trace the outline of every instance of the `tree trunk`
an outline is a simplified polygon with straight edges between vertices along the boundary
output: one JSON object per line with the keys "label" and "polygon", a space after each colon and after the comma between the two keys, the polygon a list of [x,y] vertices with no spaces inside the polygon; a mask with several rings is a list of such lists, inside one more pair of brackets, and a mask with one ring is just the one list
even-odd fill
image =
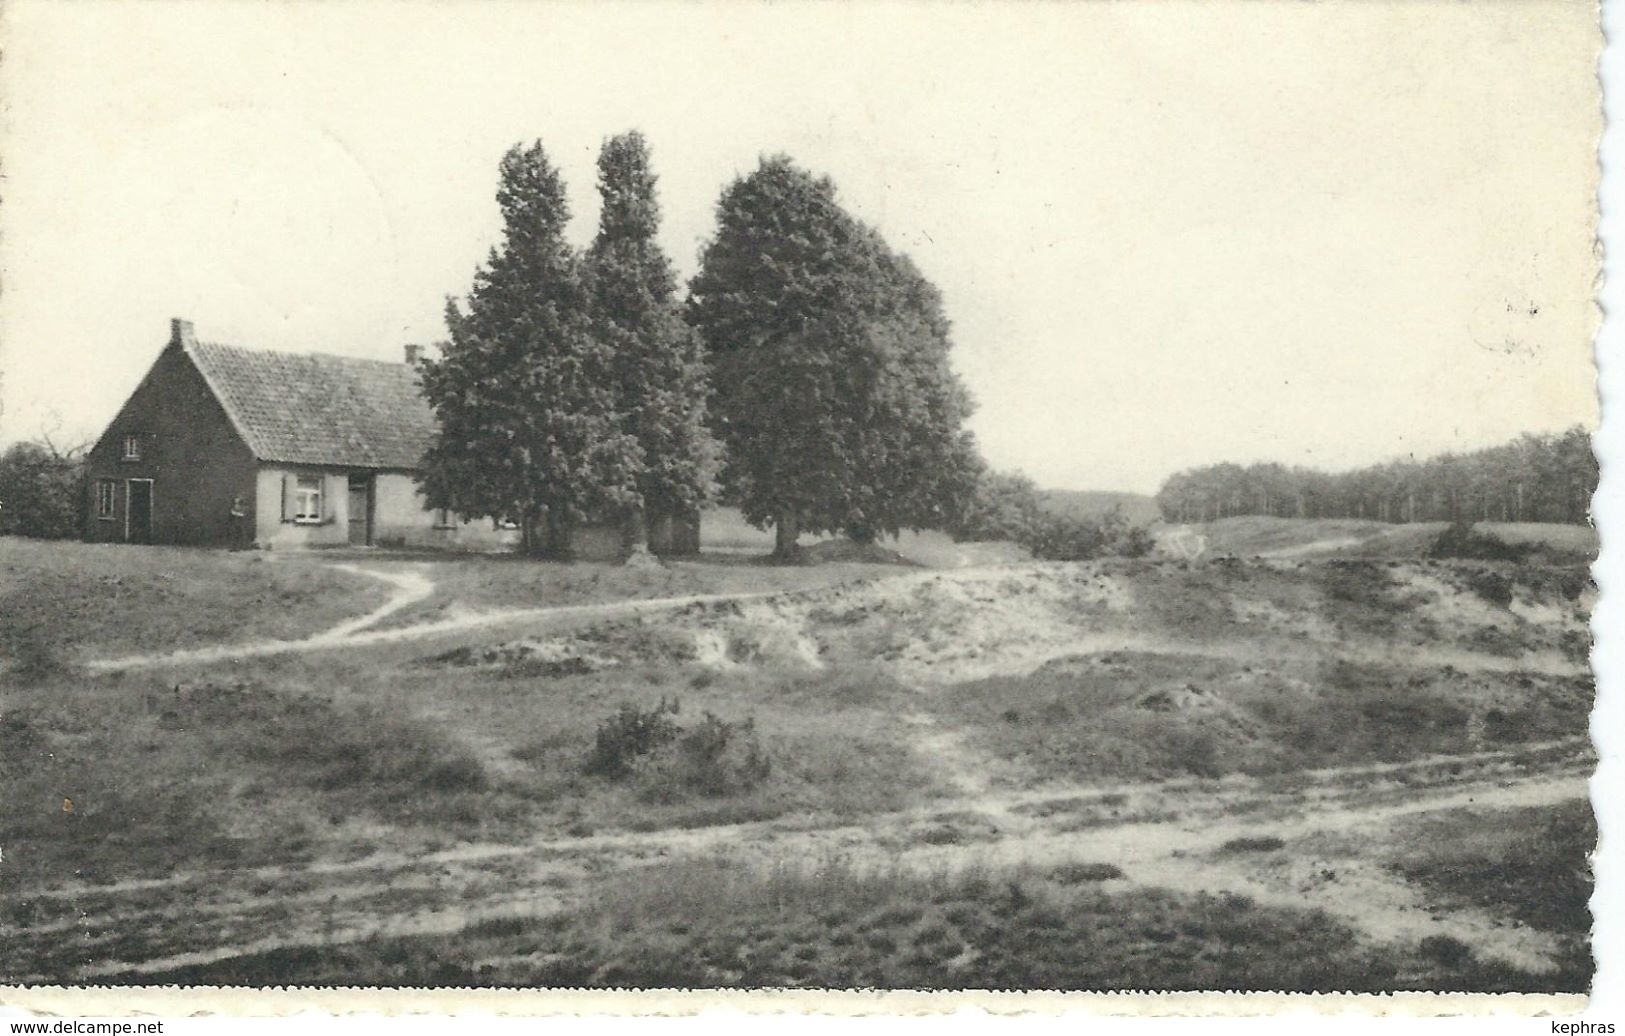
{"label": "tree trunk", "polygon": [[797,544],[800,533],[799,515],[793,512],[780,516],[776,522],[775,533],[776,539],[774,553],[774,557],[782,560],[794,557],[798,551]]}
{"label": "tree trunk", "polygon": [[650,555],[649,532],[645,510],[641,507],[635,507],[628,510],[623,525],[624,550],[628,558]]}
{"label": "tree trunk", "polygon": [[544,520],[544,540],[541,546],[542,552],[545,556],[558,559],[568,560],[570,556],[570,531],[567,524],[554,508],[547,508]]}

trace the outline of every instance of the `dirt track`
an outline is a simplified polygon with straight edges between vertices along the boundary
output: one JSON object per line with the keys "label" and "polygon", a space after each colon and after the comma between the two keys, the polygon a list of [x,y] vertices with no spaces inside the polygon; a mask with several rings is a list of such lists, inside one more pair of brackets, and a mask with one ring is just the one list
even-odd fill
{"label": "dirt track", "polygon": [[[1379,940],[1448,935],[1468,941],[1483,955],[1539,971],[1552,951],[1552,936],[1470,910],[1434,911],[1401,879],[1347,845],[1403,817],[1466,806],[1484,809],[1553,804],[1587,795],[1584,743],[1561,744],[1379,767],[1351,767],[1313,772],[1291,788],[1256,779],[1174,782],[1005,793],[975,791],[941,799],[928,808],[873,817],[862,824],[811,828],[793,819],[679,831],[613,834],[512,844],[476,843],[418,856],[383,853],[352,861],[228,872],[196,872],[118,885],[63,887],[36,897],[72,906],[72,916],[32,927],[12,948],[24,960],[35,941],[77,941],[99,961],[80,972],[85,978],[128,972],[151,973],[290,946],[331,944],[374,936],[445,933],[491,917],[544,915],[571,904],[572,889],[609,870],[719,852],[766,866],[776,861],[839,858],[862,867],[908,866],[932,871],[984,864],[1043,868],[1066,862],[1115,864],[1126,876],[1113,884],[1244,894],[1262,903],[1323,908]],[[1288,843],[1284,852],[1238,855],[1220,851],[1231,838],[1273,835]],[[910,833],[949,828],[966,832],[955,845],[910,839]],[[102,942],[146,947],[125,959],[111,959],[95,948]],[[194,927],[207,942],[175,946],[177,933]]]}
{"label": "dirt track", "polygon": [[396,588],[387,602],[372,611],[297,641],[252,641],[179,651],[134,655],[86,661],[82,667],[91,672],[112,672],[171,666],[207,664],[232,659],[243,659],[370,646],[450,635],[468,631],[555,618],[601,617],[607,619],[649,611],[674,610],[698,604],[717,604],[775,596],[777,592],[685,595],[590,604],[472,612],[452,618],[383,629],[373,628],[390,616],[432,595],[435,585],[421,570],[365,568],[337,562],[331,567],[387,582]]}

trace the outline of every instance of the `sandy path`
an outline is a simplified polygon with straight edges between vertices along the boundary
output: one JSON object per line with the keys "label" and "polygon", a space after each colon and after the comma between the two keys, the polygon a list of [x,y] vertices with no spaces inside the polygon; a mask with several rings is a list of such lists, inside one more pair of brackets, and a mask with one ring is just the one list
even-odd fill
{"label": "sandy path", "polygon": [[367,613],[300,640],[272,640],[220,645],[163,653],[144,654],[88,661],[82,666],[90,672],[106,672],[185,664],[202,663],[345,646],[361,631],[379,622],[398,611],[427,598],[434,591],[434,584],[420,568],[406,568],[389,570],[368,568],[346,563],[331,563],[332,568],[384,582],[393,587],[393,591],[383,604]]}
{"label": "sandy path", "polygon": [[[982,865],[1044,868],[1065,862],[1114,863],[1126,877],[1105,887],[1138,885],[1194,892],[1235,892],[1265,905],[1324,909],[1377,941],[1415,941],[1436,933],[1460,938],[1484,956],[1536,970],[1546,966],[1555,947],[1551,936],[1468,908],[1439,912],[1374,855],[1386,826],[1418,814],[1467,806],[1490,809],[1552,804],[1585,797],[1590,766],[1579,740],[1555,746],[1564,756],[1532,776],[1527,755],[1538,748],[1299,773],[1291,785],[1256,779],[1157,782],[1016,792],[974,791],[975,777],[958,783],[961,793],[917,808],[824,828],[805,817],[686,830],[543,838],[523,843],[471,843],[430,853],[382,853],[359,859],[238,871],[198,872],[118,885],[62,887],[30,893],[31,898],[71,902],[75,909],[61,920],[32,925],[13,937],[58,940],[87,925],[123,934],[155,933],[151,956],[121,961],[104,956],[79,976],[158,971],[291,946],[334,944],[370,937],[450,933],[487,918],[541,916],[566,908],[591,877],[674,859],[723,853],[752,866],[838,857],[856,866],[947,871]],[[1221,848],[1232,838],[1281,837],[1282,851],[1239,854]],[[964,842],[945,845],[916,836],[947,823],[968,832]],[[957,743],[947,766],[969,777],[980,768]],[[192,933],[178,946],[167,938],[181,919]],[[1440,766],[1452,759],[1464,772],[1453,776]],[[928,741],[942,732],[922,726]]]}
{"label": "sandy path", "polygon": [[673,610],[698,604],[724,603],[783,596],[784,591],[700,594],[570,605],[475,612],[439,620],[385,629],[372,628],[386,617],[429,597],[435,584],[419,570],[388,571],[335,563],[334,567],[387,582],[396,588],[389,600],[375,610],[300,640],[270,640],[221,645],[164,653],[136,655],[88,661],[82,665],[89,672],[107,672],[222,661],[402,642],[490,627],[556,618],[599,617],[616,618],[648,611]]}
{"label": "sandy path", "polygon": [[382,620],[406,607],[428,598],[434,590],[434,584],[421,568],[390,570],[369,569],[346,563],[333,563],[331,567],[354,574],[385,581],[396,589],[387,601],[369,613],[341,623],[308,639],[315,641],[345,638]]}

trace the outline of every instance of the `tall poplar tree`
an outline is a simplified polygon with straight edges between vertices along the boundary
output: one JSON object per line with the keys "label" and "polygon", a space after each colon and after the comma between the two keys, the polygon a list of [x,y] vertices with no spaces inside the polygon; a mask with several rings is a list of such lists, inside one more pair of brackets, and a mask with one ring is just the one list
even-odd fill
{"label": "tall poplar tree", "polygon": [[782,156],[763,159],[756,170],[726,188],[718,205],[718,229],[690,286],[689,316],[707,346],[712,365],[714,425],[727,448],[724,488],[752,523],[776,525],[778,555],[792,554],[800,532],[843,532],[861,541],[905,527],[943,527],[972,491],[978,467],[974,440],[962,425],[972,409],[968,395],[948,366],[949,329],[936,291],[907,259],[892,252],[875,232],[840,209],[831,180],[812,176]]}
{"label": "tall poplar tree", "polygon": [[677,284],[673,268],[656,241],[660,215],[647,145],[641,133],[633,131],[606,140],[598,158],[598,188],[602,205],[597,236],[585,258],[595,318],[594,332],[612,353],[612,372],[622,430],[636,442],[641,457],[635,497],[626,504],[628,531],[633,551],[648,549],[647,515],[672,519],[695,515],[713,480],[718,461],[717,446],[706,427],[707,367],[698,336],[683,318],[676,295]]}
{"label": "tall poplar tree", "polygon": [[439,360],[425,360],[419,370],[423,392],[439,418],[439,432],[426,454],[422,483],[430,506],[450,508],[464,515],[514,519],[522,525],[527,550],[564,550],[570,527],[635,502],[641,465],[637,440],[623,429],[613,367],[614,347],[594,332],[591,299],[580,260],[563,236],[569,213],[562,180],[538,141],[528,147],[514,146],[502,157],[497,198],[503,221],[503,240],[476,273],[465,313],[455,299],[447,299],[446,316],[450,337]]}

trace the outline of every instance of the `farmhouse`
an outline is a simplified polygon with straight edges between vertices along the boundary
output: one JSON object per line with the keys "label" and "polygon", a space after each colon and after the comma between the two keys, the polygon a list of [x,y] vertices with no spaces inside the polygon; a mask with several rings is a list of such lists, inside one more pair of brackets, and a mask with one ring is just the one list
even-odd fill
{"label": "farmhouse", "polygon": [[[435,431],[435,417],[417,387],[415,347],[408,346],[404,363],[246,349],[196,340],[191,322],[175,319],[166,348],[88,455],[85,536],[91,541],[248,546],[266,548],[374,545],[484,550],[515,548],[520,534],[512,525],[429,509],[414,475]],[[615,525],[577,529],[569,547],[579,557],[615,557],[623,551],[623,536]],[[698,545],[698,523],[656,518],[649,523],[655,549],[695,550]]]}

